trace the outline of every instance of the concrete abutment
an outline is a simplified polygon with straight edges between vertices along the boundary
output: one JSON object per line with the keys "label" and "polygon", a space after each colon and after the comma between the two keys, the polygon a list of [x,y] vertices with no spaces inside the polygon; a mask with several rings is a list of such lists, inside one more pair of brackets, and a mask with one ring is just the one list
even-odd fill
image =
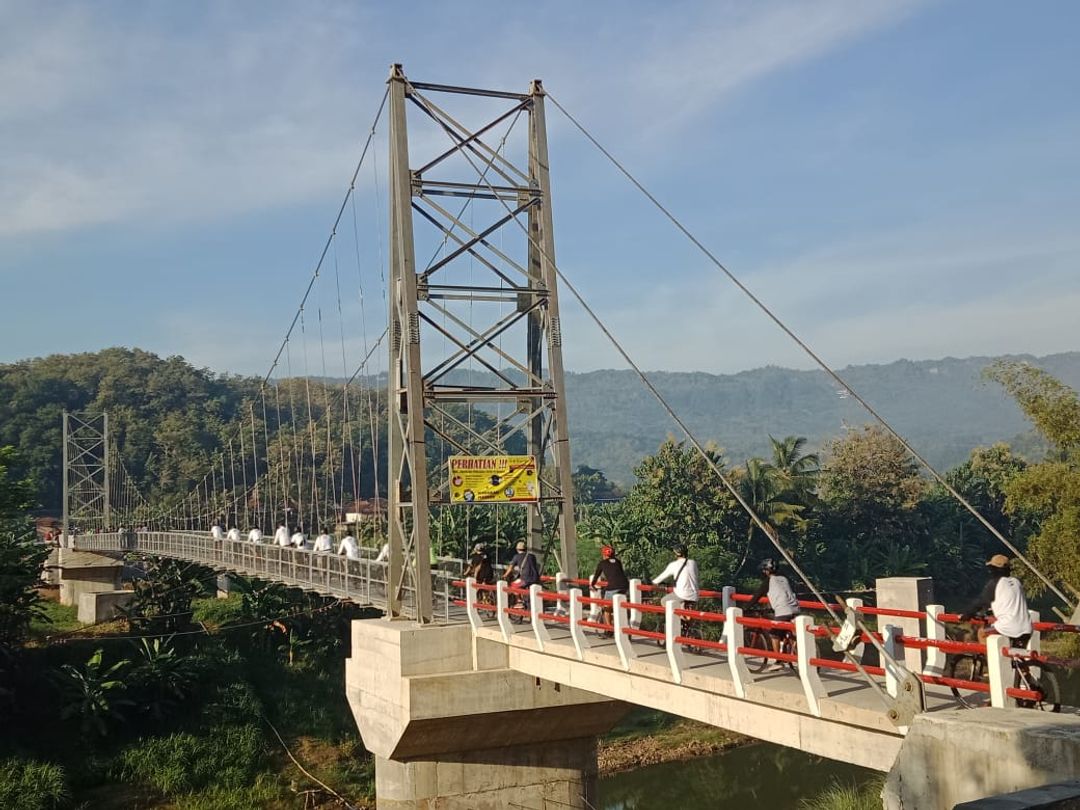
{"label": "concrete abutment", "polygon": [[480,810],[516,806],[527,808],[585,808],[596,799],[596,736],[608,730],[629,708],[627,704],[510,670],[506,646],[473,636],[468,625],[424,626],[402,621],[363,620],[352,623],[352,654],[346,663],[346,693],[366,747],[375,755],[377,805],[380,810],[427,808]]}

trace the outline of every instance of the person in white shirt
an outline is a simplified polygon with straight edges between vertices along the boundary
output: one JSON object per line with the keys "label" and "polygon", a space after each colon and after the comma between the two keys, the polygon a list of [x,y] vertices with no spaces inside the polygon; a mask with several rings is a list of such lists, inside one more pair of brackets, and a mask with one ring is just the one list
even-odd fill
{"label": "person in white shirt", "polygon": [[338,555],[345,554],[349,560],[358,560],[361,558],[359,546],[355,538],[351,534],[345,536],[341,541],[338,548]]}
{"label": "person in white shirt", "polygon": [[280,523],[275,532],[274,541],[279,547],[289,547],[291,540],[290,534],[284,523]]}
{"label": "person in white shirt", "polygon": [[241,539],[239,530],[235,527],[231,527],[226,536],[226,540],[237,542]]}
{"label": "person in white shirt", "polygon": [[212,526],[210,531],[212,539],[216,541],[223,540],[225,536],[222,528],[219,522],[215,522]]}
{"label": "person in white shirt", "polygon": [[390,546],[389,542],[383,543],[383,546],[374,561],[380,563],[389,561],[390,550]]}
{"label": "person in white shirt", "polygon": [[327,553],[333,551],[333,542],[331,537],[325,530],[315,539],[314,546],[314,552]]}
{"label": "person in white shirt", "polygon": [[673,580],[673,595],[692,610],[699,598],[698,567],[696,561],[689,559],[686,545],[677,545],[674,550],[676,557],[661,573],[652,579],[652,584],[659,584],[670,578]]}
{"label": "person in white shirt", "polygon": [[263,543],[263,536],[261,530],[257,527],[255,527],[250,530],[248,537],[249,542],[254,543]]}
{"label": "person in white shirt", "polygon": [[296,532],[291,537],[291,543],[294,548],[301,549],[305,549],[307,545],[306,538],[301,528],[298,527]]}
{"label": "person in white shirt", "polygon": [[979,643],[985,643],[987,635],[998,634],[1008,637],[1010,647],[1025,648],[1030,641],[1033,630],[1030,613],[1022,585],[1017,578],[1011,576],[1010,561],[1005,555],[996,554],[985,564],[989,577],[981,593],[961,616],[961,621],[969,621],[975,613],[989,609],[993,617],[992,624],[978,628]]}
{"label": "person in white shirt", "polygon": [[[678,600],[678,607],[689,610],[696,610],[699,597],[698,567],[696,562],[688,557],[688,548],[680,543],[674,550],[676,557],[661,573],[652,579],[652,584],[659,584],[671,578],[673,583],[671,598]],[[701,638],[698,623],[695,619],[682,617],[681,635],[690,638]],[[683,649],[695,653],[702,652],[700,648],[684,644]]]}

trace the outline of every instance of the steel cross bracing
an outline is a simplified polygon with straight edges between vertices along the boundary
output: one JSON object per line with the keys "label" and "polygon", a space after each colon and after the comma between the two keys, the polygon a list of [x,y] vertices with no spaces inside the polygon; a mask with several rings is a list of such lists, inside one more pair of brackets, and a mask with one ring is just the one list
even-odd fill
{"label": "steel cross bracing", "polygon": [[111,518],[109,453],[108,448],[108,417],[105,413],[80,417],[65,411],[63,415],[63,533],[69,538],[71,527],[102,530],[109,527]]}
{"label": "steel cross bracing", "polygon": [[[537,458],[542,501],[526,507],[529,550],[543,555],[549,542],[560,569],[575,576],[577,568],[561,335],[556,278],[543,87],[535,80],[526,94],[411,82],[397,64],[389,77],[390,152],[389,425],[389,470],[390,614],[402,615],[401,594],[411,588],[417,595],[417,619],[431,620],[429,509],[449,503],[448,483],[441,469],[433,477],[432,443],[453,453],[489,455],[525,452]],[[433,251],[426,267],[417,266],[416,250]],[[447,95],[462,110],[452,115],[442,106]],[[422,153],[421,159],[410,153],[410,133]],[[466,126],[460,120],[482,118],[479,126]],[[515,221],[520,215],[527,223],[527,236]],[[410,131],[409,111],[418,123]]]}

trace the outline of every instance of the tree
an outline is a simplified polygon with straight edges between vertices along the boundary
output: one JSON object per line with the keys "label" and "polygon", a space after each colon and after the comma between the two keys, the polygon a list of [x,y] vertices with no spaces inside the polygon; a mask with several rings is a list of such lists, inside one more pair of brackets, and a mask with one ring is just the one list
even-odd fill
{"label": "tree", "polygon": [[787,488],[801,504],[808,505],[813,496],[817,478],[820,472],[820,456],[816,453],[803,453],[807,441],[806,437],[790,435],[781,440],[769,436],[772,452],[772,466],[782,478]]}
{"label": "tree", "polygon": [[[703,582],[729,582],[737,567],[742,544],[735,539],[744,533],[743,513],[732,496],[725,489],[708,463],[695,448],[668,438],[656,453],[645,458],[635,470],[638,480],[621,505],[630,532],[619,552],[630,576],[654,574],[670,559],[672,546],[682,543],[691,548],[701,567]],[[709,458],[723,469],[724,463],[721,452],[716,447],[708,447]]]}
{"label": "tree", "polygon": [[[1032,562],[1048,576],[1076,588],[1080,585],[1080,398],[1076,392],[1043,370],[1023,363],[1002,361],[991,365],[985,373],[1004,387],[1014,398],[1024,413],[1052,446],[1050,458],[1022,469],[1004,483],[1004,515],[1013,520],[1028,519],[1038,527],[1029,538],[1027,552]],[[1026,583],[1035,593],[1043,590],[1043,583],[1034,577],[1026,577]]]}
{"label": "tree", "polygon": [[48,555],[48,548],[37,542],[28,514],[33,505],[33,484],[29,479],[13,480],[10,469],[18,463],[18,457],[13,447],[0,447],[0,645],[20,640],[25,636],[32,617],[39,612],[39,598],[35,588],[39,584],[42,566]]}
{"label": "tree", "polygon": [[[771,465],[759,458],[751,458],[745,464],[737,479],[737,486],[740,495],[763,521],[777,531],[784,527],[790,527],[798,532],[805,530],[806,522],[802,516],[805,506],[796,502],[797,494],[791,474]],[[754,548],[755,535],[761,532],[756,522],[747,515],[746,545],[739,568],[741,569]]]}
{"label": "tree", "polygon": [[921,573],[929,556],[927,527],[919,506],[930,486],[920,475],[917,466],[897,439],[876,426],[866,426],[832,442],[827,449],[827,459],[819,480],[819,494],[823,503],[822,542],[828,557],[813,567],[840,585],[869,586],[875,577]]}
{"label": "tree", "polygon": [[1002,360],[994,363],[984,370],[985,376],[1003,386],[1014,399],[1039,432],[1055,447],[1060,458],[1066,458],[1080,447],[1080,396],[1072,389],[1042,369],[1024,362]]}

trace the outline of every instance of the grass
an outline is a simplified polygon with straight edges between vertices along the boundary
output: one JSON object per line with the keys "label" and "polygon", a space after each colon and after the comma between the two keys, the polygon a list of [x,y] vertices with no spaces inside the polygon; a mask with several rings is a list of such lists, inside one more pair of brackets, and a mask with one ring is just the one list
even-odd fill
{"label": "grass", "polygon": [[0,762],[0,806],[8,810],[50,810],[64,806],[69,797],[69,793],[64,769],[58,765],[22,759],[10,759]]}
{"label": "grass", "polygon": [[817,795],[801,801],[799,806],[800,810],[880,810],[882,806],[881,793],[884,783],[884,779],[875,779],[861,786],[849,785],[835,783]]}
{"label": "grass", "polygon": [[213,597],[192,600],[193,620],[204,624],[212,630],[238,618],[242,609],[242,596],[238,593],[230,593],[228,597],[224,599]]}
{"label": "grass", "polygon": [[43,615],[35,615],[31,621],[29,631],[30,638],[35,640],[77,629],[82,626],[77,617],[77,608],[73,606],[66,606],[50,599],[44,599],[40,604]]}

